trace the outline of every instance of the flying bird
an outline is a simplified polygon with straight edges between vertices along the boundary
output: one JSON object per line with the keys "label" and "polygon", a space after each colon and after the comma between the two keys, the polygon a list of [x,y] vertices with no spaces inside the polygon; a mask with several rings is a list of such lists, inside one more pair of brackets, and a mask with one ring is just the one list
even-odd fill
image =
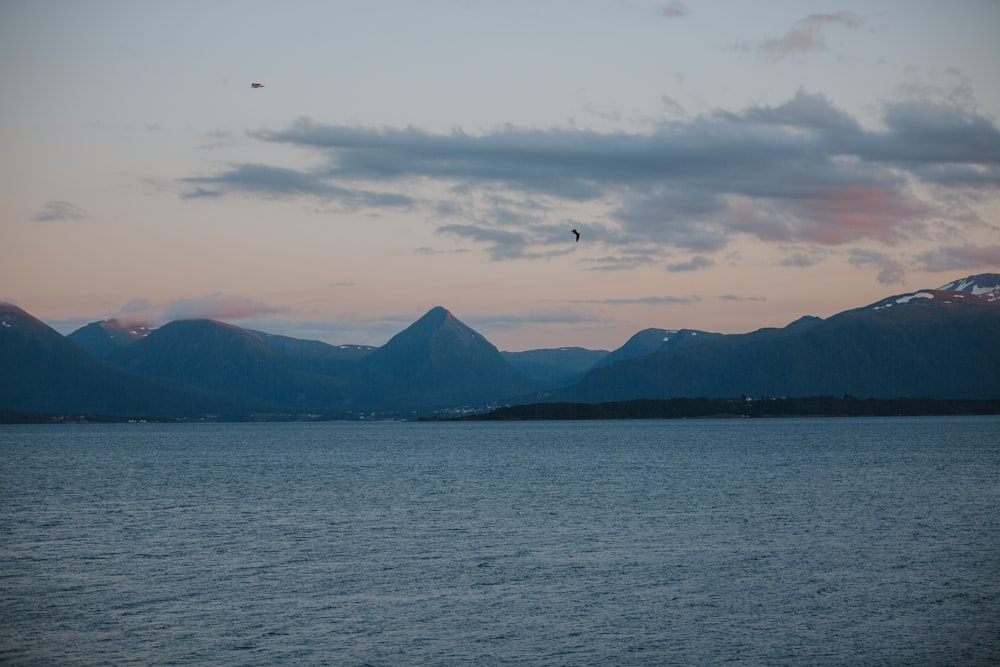
{"label": "flying bird", "polygon": [[255,82],[250,84],[252,88],[263,88],[264,86],[264,84]]}
{"label": "flying bird", "polygon": [[580,238],[580,232],[578,231],[575,228],[570,231],[574,234],[575,234],[576,239],[575,237],[576,242],[578,242]]}

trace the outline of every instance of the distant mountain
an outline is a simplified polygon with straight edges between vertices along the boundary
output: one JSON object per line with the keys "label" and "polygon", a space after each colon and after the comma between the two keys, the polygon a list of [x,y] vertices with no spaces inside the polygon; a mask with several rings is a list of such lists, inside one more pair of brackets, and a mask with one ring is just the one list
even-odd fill
{"label": "distant mountain", "polygon": [[[873,398],[1000,399],[1000,274],[983,274],[948,283],[947,287],[900,294],[823,319],[806,316],[784,327],[725,335],[687,329],[641,331],[612,353],[570,347],[505,354],[442,307],[434,308],[382,347],[338,346],[253,331],[211,320],[176,321],[155,329],[109,321],[95,323],[64,337],[15,306],[0,303],[0,411],[151,417],[276,417],[441,414],[498,404],[560,401],[594,403],[639,399],[759,397],[850,396]],[[572,384],[572,374],[586,371],[580,382]]]}
{"label": "distant mountain", "polygon": [[436,308],[380,348],[361,346],[338,346],[263,333],[212,320],[188,320],[171,322],[110,356],[111,360],[125,370],[177,389],[235,401],[256,411],[305,412],[333,415],[371,411],[408,411],[489,401],[535,390],[539,387],[505,361],[495,347],[443,308]]}
{"label": "distant mountain", "polygon": [[286,357],[300,371],[325,375],[342,376],[352,372],[358,361],[377,349],[373,346],[357,345],[333,345],[319,341],[307,340],[255,331],[250,332],[260,337],[267,346]]}
{"label": "distant mountain", "polygon": [[966,292],[931,290],[899,295],[822,320],[803,319],[781,329],[762,329],[752,333],[721,336],[693,346],[679,347],[593,370],[575,388],[543,395],[538,399],[595,403],[639,398],[852,395],[864,398],[924,397],[939,398],[999,398],[1000,390],[1000,304]]}
{"label": "distant mountain", "polygon": [[400,406],[428,408],[477,404],[538,390],[539,385],[505,360],[498,350],[481,335],[464,324],[443,307],[435,307],[416,322],[360,361],[351,397],[356,404],[384,409]]}
{"label": "distant mountain", "polygon": [[[303,370],[306,349],[314,349],[305,341],[291,342],[213,320],[180,320],[164,325],[133,344],[118,350],[111,358],[114,363],[133,373],[175,388],[233,401],[258,410],[338,411],[344,401],[345,380]],[[289,349],[297,352],[298,356],[285,353]]]}
{"label": "distant mountain", "polygon": [[654,328],[649,328],[636,333],[622,346],[611,352],[596,362],[592,368],[600,368],[609,366],[619,361],[638,358],[664,351],[700,343],[722,335],[722,334],[687,329],[675,330],[669,330]]}
{"label": "distant mountain", "polygon": [[[301,371],[329,375],[343,375],[360,359],[376,348],[371,346],[357,345],[332,345],[319,341],[305,340],[257,331],[246,330],[260,338],[267,346],[284,355]],[[110,359],[120,354],[120,350],[145,337],[157,328],[153,325],[132,323],[116,319],[109,319],[88,324],[69,334],[66,338],[101,359]]]}
{"label": "distant mountain", "polygon": [[987,274],[981,274],[954,281],[937,289],[940,291],[948,291],[965,292],[973,295],[993,303],[1000,301],[1000,274],[992,273]]}
{"label": "distant mountain", "polygon": [[228,404],[169,389],[149,380],[134,376],[90,354],[23,310],[7,303],[0,303],[0,410],[51,413],[83,413],[143,417],[190,417],[227,409]]}
{"label": "distant mountain", "polygon": [[117,319],[108,319],[86,325],[69,334],[66,338],[97,357],[106,359],[113,355],[116,351],[133,343],[149,334],[156,327],[146,324],[128,322]]}
{"label": "distant mountain", "polygon": [[578,382],[591,367],[608,355],[608,350],[593,350],[577,347],[566,347],[554,349],[540,349],[517,352],[500,352],[504,359],[518,370],[531,378],[549,387],[564,386]]}

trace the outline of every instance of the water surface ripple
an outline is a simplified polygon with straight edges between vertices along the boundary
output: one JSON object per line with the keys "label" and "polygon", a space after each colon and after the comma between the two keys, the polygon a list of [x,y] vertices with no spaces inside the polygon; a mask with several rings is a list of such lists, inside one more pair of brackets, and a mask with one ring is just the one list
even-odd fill
{"label": "water surface ripple", "polygon": [[1000,417],[500,423],[385,423],[15,426],[0,427],[0,662],[21,665],[457,665],[478,664],[595,665],[727,664],[760,665],[979,665],[1000,664]]}

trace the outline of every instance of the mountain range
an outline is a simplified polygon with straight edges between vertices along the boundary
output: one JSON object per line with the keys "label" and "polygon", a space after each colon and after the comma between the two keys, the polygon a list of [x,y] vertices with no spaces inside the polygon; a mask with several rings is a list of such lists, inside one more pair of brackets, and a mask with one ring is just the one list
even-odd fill
{"label": "mountain range", "polygon": [[338,345],[274,335],[212,320],[179,320],[160,326],[111,320],[92,323],[65,337],[13,304],[0,304],[0,412],[85,413],[130,417],[238,419],[400,417],[478,412],[500,405],[557,401],[586,403],[682,397],[793,396],[854,396],[862,398],[1000,398],[1000,274],[984,274],[953,281],[939,288],[900,294],[823,319],[805,316],[782,328],[767,328],[744,334],[723,334],[687,329],[644,329],[614,351],[573,348],[504,353],[445,309],[437,306],[381,347]]}

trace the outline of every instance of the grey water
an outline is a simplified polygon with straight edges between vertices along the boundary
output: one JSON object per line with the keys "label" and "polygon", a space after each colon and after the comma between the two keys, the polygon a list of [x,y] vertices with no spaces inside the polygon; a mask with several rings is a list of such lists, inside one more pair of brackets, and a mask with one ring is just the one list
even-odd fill
{"label": "grey water", "polygon": [[486,423],[139,424],[0,427],[0,663],[22,665],[676,665],[1000,665],[1000,417]]}

